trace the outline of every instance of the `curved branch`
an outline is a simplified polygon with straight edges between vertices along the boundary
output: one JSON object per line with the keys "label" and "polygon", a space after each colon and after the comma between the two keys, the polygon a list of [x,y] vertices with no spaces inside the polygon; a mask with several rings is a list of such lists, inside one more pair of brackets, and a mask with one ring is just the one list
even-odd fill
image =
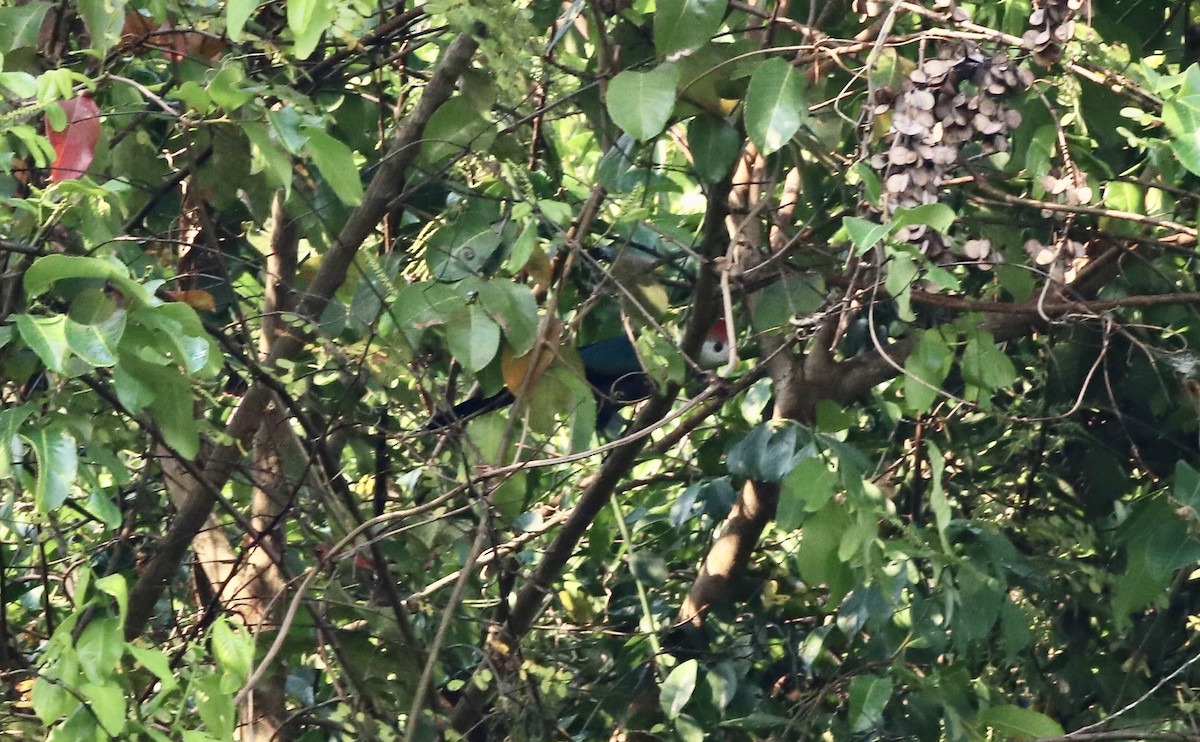
{"label": "curved branch", "polygon": [[[425,127],[433,113],[453,94],[457,80],[473,58],[478,45],[473,37],[463,33],[448,46],[415,108],[396,133],[360,204],[352,213],[328,251],[317,274],[299,304],[297,315],[315,324],[336,291],[344,282],[357,251],[386,213],[388,202],[404,189],[406,171],[418,155]],[[244,447],[263,422],[263,413],[272,398],[269,388],[259,382],[250,388],[226,423],[226,432],[231,442],[215,448],[202,468],[209,486],[198,490],[181,505],[156,554],[149,562],[130,592],[125,635],[130,639],[140,635],[154,612],[154,608],[167,583],[184,557],[193,537],[202,527],[216,500],[213,493],[222,488],[243,456]],[[283,334],[273,341],[267,359],[272,363],[292,356],[303,350],[305,339],[295,334]]]}
{"label": "curved branch", "polygon": [[[598,473],[580,496],[577,504],[519,591],[503,628],[507,645],[512,646],[527,632],[542,609],[547,595],[581,539],[632,467],[649,438],[633,435],[628,443],[613,450]],[[693,292],[693,310],[684,333],[682,348],[685,355],[694,356],[719,312],[717,297],[719,279],[712,267],[713,260],[724,251],[727,202],[731,181],[727,177],[709,192],[700,253],[705,261]],[[451,724],[460,732],[473,728],[481,718],[492,687],[473,681],[467,683],[466,690],[454,710]],[[650,400],[634,419],[630,429],[636,432],[652,425],[667,413],[678,391],[678,385],[671,385],[664,393]],[[498,654],[500,643],[488,642],[484,658],[474,672],[502,666],[505,658]]]}

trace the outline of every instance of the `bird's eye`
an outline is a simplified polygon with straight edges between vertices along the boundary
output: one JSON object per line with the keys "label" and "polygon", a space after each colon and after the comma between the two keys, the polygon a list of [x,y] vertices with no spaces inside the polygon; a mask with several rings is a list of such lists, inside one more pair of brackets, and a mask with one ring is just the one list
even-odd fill
{"label": "bird's eye", "polygon": [[725,348],[725,343],[717,341],[713,343],[713,350],[718,353],[723,352]]}

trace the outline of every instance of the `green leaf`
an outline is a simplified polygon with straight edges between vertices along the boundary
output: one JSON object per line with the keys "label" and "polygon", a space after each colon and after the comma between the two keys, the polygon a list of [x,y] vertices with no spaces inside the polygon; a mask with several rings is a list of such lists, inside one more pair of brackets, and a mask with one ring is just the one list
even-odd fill
{"label": "green leaf", "polygon": [[23,457],[23,448],[19,435],[19,431],[24,422],[36,409],[33,404],[27,403],[20,405],[12,406],[0,411],[0,478],[6,478],[13,475],[13,465],[19,465]]}
{"label": "green leaf", "polygon": [[110,682],[124,653],[125,645],[120,619],[113,617],[92,620],[83,631],[76,643],[76,649],[81,667],[89,679],[94,683],[101,685]]}
{"label": "green leaf", "polygon": [[199,450],[199,429],[194,412],[194,396],[187,376],[180,373],[177,368],[147,361],[124,353],[117,368],[119,381],[121,371],[133,378],[124,384],[118,383],[117,389],[120,396],[123,386],[138,398],[132,401],[143,401],[141,396],[147,389],[153,396],[149,403],[151,415],[159,427],[167,444],[185,458],[193,459]]}
{"label": "green leaf", "polygon": [[644,171],[636,173],[631,177],[627,177],[635,165],[633,156],[637,143],[635,139],[628,134],[622,134],[614,145],[608,149],[601,158],[597,166],[596,174],[597,182],[613,193],[626,192],[634,189],[640,181],[644,181]]}
{"label": "green leaf", "polygon": [[80,688],[80,692],[88,702],[88,706],[103,729],[112,737],[117,737],[124,727],[127,709],[125,695],[121,686],[114,681],[110,680],[105,683],[83,683]]}
{"label": "green leaf", "polygon": [[341,201],[349,205],[356,205],[361,202],[363,195],[362,183],[352,150],[345,144],[319,129],[305,126],[302,130],[307,139],[304,149],[311,158],[321,174]]}
{"label": "green leaf", "polygon": [[30,699],[34,711],[43,722],[47,726],[57,722],[67,715],[79,705],[78,698],[58,681],[40,675],[36,680],[31,692]]}
{"label": "green leaf", "polygon": [[106,735],[103,730],[98,727],[98,721],[96,715],[80,703],[65,722],[58,726],[45,738],[45,742],[75,742],[96,740],[98,742],[107,738],[111,739],[112,735]]}
{"label": "green leaf", "polygon": [[168,391],[161,387],[149,407],[154,419],[159,426],[165,443],[181,456],[189,460],[195,459],[199,452],[199,426],[194,413],[195,398],[184,377],[180,376],[176,371],[163,369],[166,373],[175,376],[181,383],[171,384],[175,391]]}
{"label": "green leaf", "polygon": [[945,552],[950,553],[951,549],[947,535],[947,529],[951,521],[952,511],[942,483],[944,468],[944,458],[940,449],[931,441],[926,441],[927,457],[930,473],[929,507],[934,516],[936,526],[942,547]]}
{"label": "green leaf", "polygon": [[800,546],[796,553],[795,563],[800,577],[808,584],[814,586],[826,584],[831,592],[824,608],[828,612],[836,609],[842,598],[854,583],[854,573],[838,556],[839,545],[849,526],[849,516],[845,507],[831,500],[802,526]]}
{"label": "green leaf", "polygon": [[858,733],[873,729],[883,724],[883,713],[891,698],[893,683],[891,678],[872,675],[861,675],[854,678],[850,687],[849,722],[853,732]]}
{"label": "green leaf", "polygon": [[733,165],[740,151],[740,139],[735,128],[723,119],[702,113],[691,120],[688,127],[688,141],[694,161],[695,170],[700,179],[708,183],[716,183],[726,176]]}
{"label": "green leaf", "polygon": [[1137,184],[1126,182],[1109,182],[1104,187],[1104,204],[1110,208],[1131,213],[1141,214],[1145,212],[1145,193],[1143,188]]}
{"label": "green leaf", "polygon": [[505,268],[511,273],[515,273],[523,269],[528,263],[538,245],[537,224],[530,219],[523,227],[511,246]]}
{"label": "green leaf", "polygon": [[1125,573],[1121,578],[1112,601],[1112,609],[1120,624],[1128,625],[1128,615],[1162,599],[1172,578],[1169,572],[1162,573],[1151,570],[1147,563],[1146,555],[1142,549],[1132,549],[1127,562]]}
{"label": "green leaf", "polygon": [[[250,142],[252,156],[251,160],[252,172],[256,174],[262,172],[273,186],[284,189],[285,194],[290,194],[292,182],[292,160],[284,145],[274,134],[274,129],[265,123],[245,122],[242,126],[242,131]],[[272,112],[268,111],[267,116],[269,120]]]}
{"label": "green leaf", "polygon": [[[7,90],[18,98],[34,98],[37,93],[37,80],[27,72],[0,72],[0,87]],[[11,162],[12,152],[4,154],[6,159]],[[0,14],[6,9],[0,8]]]}
{"label": "green leaf", "polygon": [[317,14],[317,7],[324,0],[289,0],[286,7],[287,22],[289,29],[298,36],[304,32]]}
{"label": "green leaf", "polygon": [[124,24],[125,4],[123,0],[80,0],[78,5],[80,14],[83,18],[91,39],[91,47],[101,53],[105,53],[119,41]]}
{"label": "green leaf", "polygon": [[913,284],[920,274],[919,266],[913,256],[906,252],[896,251],[890,255],[887,266],[887,274],[885,278],[885,288],[897,302],[897,315],[902,321],[911,322],[917,319],[911,308],[911,294]]}
{"label": "green leaf", "polygon": [[1200,174],[1200,67],[1194,64],[1185,72],[1185,81],[1177,96],[1164,102],[1162,119],[1172,137],[1170,145],[1182,165],[1194,174]]}
{"label": "green leaf", "polygon": [[302,133],[303,121],[294,107],[289,106],[280,109],[266,111],[267,119],[270,124],[270,132],[289,154],[298,156],[302,154],[307,140],[306,135]]}
{"label": "green leaf", "polygon": [[463,299],[456,287],[441,282],[427,281],[414,283],[402,288],[394,303],[392,312],[398,327],[420,331],[427,328],[445,324],[453,314],[462,308]]}
{"label": "green leaf", "polygon": [[660,690],[660,704],[667,718],[672,720],[678,717],[694,693],[697,682],[699,665],[695,659],[689,659],[677,665],[662,683]]}
{"label": "green leaf", "polygon": [[123,620],[127,610],[128,596],[127,586],[123,575],[114,573],[99,579],[95,582],[96,588],[111,596],[117,601],[120,618]]}
{"label": "green leaf", "polygon": [[777,280],[770,283],[760,292],[761,300],[756,303],[753,310],[752,320],[754,328],[759,331],[778,329],[791,332],[789,321],[796,317],[803,317],[819,309],[825,298],[825,288],[823,280],[820,276],[793,274],[786,274]]}
{"label": "green leaf", "polygon": [[322,35],[329,27],[334,15],[334,0],[287,0],[287,14],[288,26],[295,38],[294,55],[299,60],[307,59],[315,49]]}
{"label": "green leaf", "polygon": [[431,170],[468,150],[478,152],[487,150],[495,140],[496,132],[493,123],[481,113],[476,102],[464,96],[457,96],[443,103],[431,117],[424,131],[424,136],[418,162],[421,166]]}
{"label": "green leaf", "polygon": [[926,412],[940,395],[941,385],[952,366],[953,352],[938,330],[930,330],[922,333],[920,340],[905,362],[904,394],[906,405],[913,412]]}
{"label": "green leaf", "polygon": [[66,315],[58,315],[51,317],[34,317],[25,314],[15,315],[15,321],[19,332],[26,345],[35,352],[48,369],[63,374],[69,351],[66,335]]}
{"label": "green leaf", "polygon": [[733,661],[722,661],[708,668],[705,674],[705,682],[708,687],[710,696],[718,709],[722,710],[726,709],[736,696],[739,685],[739,674]]}
{"label": "green leaf", "polygon": [[660,585],[665,582],[669,574],[666,562],[661,555],[643,551],[639,551],[629,556],[630,571],[640,583],[654,585]]}
{"label": "green leaf", "polygon": [[113,372],[113,383],[118,399],[124,408],[132,413],[138,412],[154,400],[155,394],[152,386],[146,383],[136,375],[131,373],[125,365],[118,363]]}
{"label": "green leaf", "polygon": [[757,426],[730,450],[727,459],[728,471],[735,476],[755,481],[778,482],[794,467],[797,459],[797,426],[790,424],[779,426],[773,422]]}
{"label": "green leaf", "polygon": [[164,691],[168,691],[178,686],[178,682],[172,670],[168,656],[160,650],[153,648],[146,648],[130,643],[126,647],[136,661],[152,673],[162,684]]}
{"label": "green leaf", "polygon": [[981,725],[996,732],[1000,739],[1007,739],[1015,737],[1025,737],[1033,739],[1045,737],[1058,737],[1065,734],[1063,727],[1048,716],[1033,710],[1013,705],[1002,705],[988,708],[979,715],[978,720]]}
{"label": "green leaf", "polygon": [[225,689],[220,674],[207,674],[193,679],[192,685],[197,711],[208,732],[216,739],[232,739],[235,725],[235,714],[232,693]]}
{"label": "green leaf", "polygon": [[31,299],[44,293],[58,280],[83,278],[100,279],[111,282],[127,297],[146,305],[156,305],[161,303],[146,287],[130,278],[128,271],[123,264],[102,258],[60,255],[38,257],[26,272],[23,279],[26,297]]}
{"label": "green leaf", "polygon": [[76,477],[78,459],[75,441],[71,434],[59,427],[40,427],[35,430],[26,432],[23,436],[29,443],[37,458],[38,470],[35,488],[35,501],[38,512],[48,513],[58,509],[67,498]]}
{"label": "green leaf", "polygon": [[499,349],[501,333],[499,325],[486,313],[482,307],[477,304],[459,311],[451,317],[446,329],[447,342],[451,352],[470,372],[479,372],[492,361]]}
{"label": "green leaf", "polygon": [[175,91],[175,97],[182,101],[191,110],[201,114],[207,114],[214,110],[214,104],[207,90],[201,87],[196,81],[188,80]]}
{"label": "green leaf", "polygon": [[1058,129],[1052,124],[1047,124],[1038,128],[1031,138],[1024,154],[1026,172],[1033,185],[1033,195],[1038,196],[1044,195],[1045,191],[1042,182],[1042,177],[1050,172],[1057,151]]}
{"label": "green leaf", "polygon": [[725,0],[658,0],[654,16],[654,41],[659,56],[666,57],[692,51],[707,43],[720,26],[728,4]]}
{"label": "green leaf", "polygon": [[1181,459],[1176,464],[1173,489],[1173,497],[1182,504],[1192,508],[1200,516],[1200,472],[1198,472],[1185,461]]}
{"label": "green leaf", "polygon": [[760,64],[751,77],[746,97],[744,116],[747,133],[763,155],[771,154],[786,145],[799,129],[807,113],[804,79],[802,73],[782,58],[772,58]]}
{"label": "green leaf", "polygon": [[184,368],[187,372],[200,375],[212,372],[210,359],[219,358],[212,339],[207,335],[194,309],[182,302],[171,302],[152,308],[140,309],[130,314],[130,321],[154,331],[152,347]]}
{"label": "green leaf", "polygon": [[124,331],[126,323],[126,314],[124,310],[116,310],[107,318],[94,323],[83,324],[67,316],[65,328],[65,339],[72,353],[91,365],[98,367],[111,367],[117,363],[117,348]]}
{"label": "green leaf", "polygon": [[[492,280],[488,281],[477,281],[478,300],[486,312],[502,329],[505,337],[514,350],[515,355],[522,355],[533,347],[536,340],[538,324],[537,302],[530,287],[526,285],[503,280]],[[468,278],[464,283],[473,280]],[[465,288],[460,284],[459,288]]]}
{"label": "green leaf", "polygon": [[892,223],[893,229],[913,225],[925,225],[939,232],[947,233],[957,218],[954,211],[949,207],[940,203],[933,203],[910,208],[897,208],[894,213]]}
{"label": "green leaf", "polygon": [[702,742],[708,737],[706,728],[690,715],[681,713],[674,720],[674,728],[680,742]]}
{"label": "green leaf", "polygon": [[781,531],[791,531],[801,526],[808,514],[821,510],[835,493],[838,479],[837,474],[831,470],[822,457],[812,456],[801,461],[784,477],[780,492],[776,524]]}
{"label": "green leaf", "polygon": [[246,22],[257,7],[259,0],[227,0],[225,7],[227,19],[226,24],[226,33],[233,42],[240,43],[243,37],[242,32]]}
{"label": "green leaf", "polygon": [[447,282],[459,281],[467,277],[483,273],[499,250],[503,241],[495,226],[486,219],[478,215],[467,215],[436,230],[428,241],[426,248],[426,259],[430,272],[436,280]]}
{"label": "green leaf", "polygon": [[207,87],[207,91],[212,100],[227,112],[232,113],[254,99],[255,95],[252,91],[246,89],[246,75],[240,64],[227,60],[220,70]]}
{"label": "green leaf", "polygon": [[254,654],[254,640],[248,631],[233,629],[225,618],[220,618],[213,623],[211,635],[212,651],[221,669],[235,677],[239,685],[244,683],[250,675]]}
{"label": "green leaf", "polygon": [[46,14],[52,3],[35,0],[23,5],[11,4],[0,7],[0,53],[6,54],[18,48],[36,46],[38,33]]}
{"label": "green leaf", "polygon": [[988,393],[1008,386],[1017,380],[1017,372],[1010,358],[993,343],[990,333],[980,332],[969,339],[963,351],[961,365],[964,380]]}
{"label": "green leaf", "polygon": [[610,82],[607,92],[606,103],[609,115],[618,126],[636,139],[644,141],[657,136],[665,127],[674,109],[678,71],[672,63],[665,63],[648,72],[623,71]]}
{"label": "green leaf", "polygon": [[1155,576],[1170,574],[1176,570],[1200,559],[1200,541],[1187,530],[1187,526],[1174,510],[1164,510],[1160,513],[1159,526],[1141,545],[1144,550],[1146,568]]}
{"label": "green leaf", "polygon": [[874,247],[891,233],[895,227],[894,223],[878,224],[864,218],[843,216],[843,225],[851,241],[856,247],[855,254],[861,256]]}

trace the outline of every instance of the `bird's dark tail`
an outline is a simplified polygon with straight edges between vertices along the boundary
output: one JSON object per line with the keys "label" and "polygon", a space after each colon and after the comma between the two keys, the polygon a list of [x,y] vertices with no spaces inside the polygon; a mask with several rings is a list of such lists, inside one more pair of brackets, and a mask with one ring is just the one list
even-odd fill
{"label": "bird's dark tail", "polygon": [[507,389],[503,389],[498,392],[487,397],[479,396],[470,397],[455,405],[449,410],[434,415],[425,425],[425,430],[433,430],[447,427],[453,424],[464,421],[477,415],[497,410],[512,404],[515,398]]}

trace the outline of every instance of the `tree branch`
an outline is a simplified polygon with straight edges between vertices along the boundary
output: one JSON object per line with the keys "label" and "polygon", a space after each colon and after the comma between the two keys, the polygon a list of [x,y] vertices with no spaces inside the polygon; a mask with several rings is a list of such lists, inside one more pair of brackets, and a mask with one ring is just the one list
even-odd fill
{"label": "tree branch", "polygon": [[[621,480],[628,474],[648,438],[644,436],[633,436],[630,442],[613,450],[596,476],[580,496],[577,504],[517,594],[505,628],[506,644],[512,645],[528,632],[564,566],[600,511],[609,501]],[[682,348],[685,355],[694,356],[720,311],[717,296],[720,282],[712,262],[725,250],[725,221],[730,182],[728,178],[713,187],[708,196],[708,204],[699,253],[704,260],[693,293],[693,309],[685,329]],[[454,710],[451,724],[461,732],[473,728],[482,716],[491,687],[473,681],[467,683],[466,689]],[[672,385],[662,394],[654,397],[643,407],[630,426],[634,432],[652,425],[667,413],[678,391],[678,385]],[[476,671],[502,666],[504,658],[498,655],[497,645],[489,642],[484,657]]]}
{"label": "tree branch", "polygon": [[[343,284],[357,251],[385,214],[388,202],[404,189],[406,171],[419,152],[425,126],[433,114],[454,92],[457,80],[470,62],[477,48],[475,38],[465,34],[456,38],[445,51],[418,104],[397,132],[363,198],[324,257],[320,269],[299,304],[297,314],[314,325],[338,288]],[[257,383],[250,388],[226,423],[226,433],[232,442],[215,448],[204,466],[204,475],[210,486],[199,490],[180,507],[155,557],[151,559],[130,592],[125,635],[130,639],[140,635],[152,615],[159,597],[185,555],[192,538],[202,527],[215,502],[214,492],[222,488],[243,456],[244,447],[263,421],[263,412],[273,396],[267,386]],[[297,354],[304,347],[305,339],[295,334],[284,334],[273,341],[268,358],[273,363]]]}

